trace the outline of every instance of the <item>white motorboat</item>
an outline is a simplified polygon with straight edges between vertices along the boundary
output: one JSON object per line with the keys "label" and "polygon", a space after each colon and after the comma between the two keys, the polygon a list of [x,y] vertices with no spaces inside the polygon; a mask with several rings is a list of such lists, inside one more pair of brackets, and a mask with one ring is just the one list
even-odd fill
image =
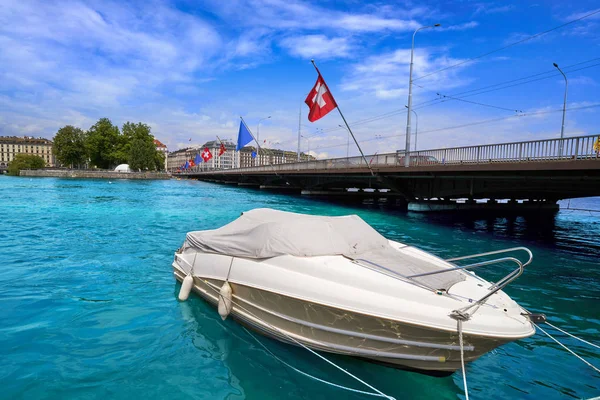
{"label": "white motorboat", "polygon": [[[266,209],[256,209],[244,213],[236,220],[218,229],[188,233],[183,246],[177,251],[172,265],[176,279],[183,282],[179,297],[185,301],[191,289],[216,307],[224,320],[229,315],[247,327],[278,340],[323,351],[359,357],[392,366],[437,375],[451,374],[461,367],[461,332],[464,361],[470,362],[502,344],[534,335],[535,329],[529,314],[501,290],[520,275],[532,259],[531,251],[522,247],[444,260],[414,247],[386,239],[357,216],[329,217],[305,215]],[[491,283],[467,270],[500,263],[514,263],[517,268],[496,283]],[[489,258],[498,254],[522,251],[529,257],[525,263],[514,257]],[[480,262],[459,266],[458,262],[482,257]]]}

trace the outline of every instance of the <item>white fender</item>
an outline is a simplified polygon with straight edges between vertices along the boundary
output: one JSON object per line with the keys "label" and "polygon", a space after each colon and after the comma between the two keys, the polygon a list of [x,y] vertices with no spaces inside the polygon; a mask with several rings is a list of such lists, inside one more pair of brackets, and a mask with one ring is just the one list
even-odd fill
{"label": "white fender", "polygon": [[218,313],[224,321],[232,310],[232,291],[231,287],[226,280],[220,290],[219,296],[218,307]]}
{"label": "white fender", "polygon": [[193,284],[193,278],[191,274],[189,274],[184,278],[178,297],[180,301],[186,301],[188,298],[192,288]]}

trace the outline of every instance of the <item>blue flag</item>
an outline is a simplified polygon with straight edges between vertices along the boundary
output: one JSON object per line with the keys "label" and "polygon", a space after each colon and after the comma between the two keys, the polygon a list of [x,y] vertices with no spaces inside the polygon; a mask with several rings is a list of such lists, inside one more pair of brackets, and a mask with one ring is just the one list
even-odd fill
{"label": "blue flag", "polygon": [[203,160],[197,152],[195,159],[194,160],[195,165],[196,164],[199,164],[203,162]]}
{"label": "blue flag", "polygon": [[187,160],[184,166],[184,169],[188,169],[189,168],[189,164]]}
{"label": "blue flag", "polygon": [[253,158],[256,158],[257,154],[254,150],[251,154],[252,159]]}
{"label": "blue flag", "polygon": [[236,150],[238,151],[253,140],[253,137],[243,122],[244,121],[240,121],[240,125]]}

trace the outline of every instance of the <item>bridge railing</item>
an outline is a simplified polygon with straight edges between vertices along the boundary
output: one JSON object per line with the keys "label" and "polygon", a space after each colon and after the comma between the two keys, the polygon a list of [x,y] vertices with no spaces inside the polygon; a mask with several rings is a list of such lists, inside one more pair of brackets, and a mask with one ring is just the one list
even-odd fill
{"label": "bridge railing", "polygon": [[434,163],[451,164],[513,162],[526,162],[598,158],[598,153],[594,149],[594,144],[598,137],[598,135],[590,136],[571,137],[562,139],[553,139],[508,143],[429,150],[411,153],[411,165],[421,165]]}
{"label": "bridge railing", "polygon": [[[600,159],[599,154],[594,148],[595,140],[600,140],[598,135],[592,135],[557,139],[551,139],[473,146],[447,148],[410,152],[410,166],[475,164],[530,162],[584,159]],[[236,169],[236,171],[259,172],[302,170],[316,170],[362,168],[366,167],[365,160],[359,156],[341,158],[282,164],[256,166]],[[404,166],[406,153],[402,152],[377,154],[365,156],[367,163],[373,168],[382,168],[400,166]]]}

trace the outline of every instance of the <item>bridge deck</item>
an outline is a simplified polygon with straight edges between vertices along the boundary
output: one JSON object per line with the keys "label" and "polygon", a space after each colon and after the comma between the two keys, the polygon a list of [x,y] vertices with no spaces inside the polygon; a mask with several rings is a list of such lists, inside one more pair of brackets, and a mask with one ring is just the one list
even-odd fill
{"label": "bridge deck", "polygon": [[595,148],[599,136],[582,136],[569,138],[428,150],[409,153],[410,166],[405,168],[405,154],[401,152],[366,156],[368,166],[362,157],[343,158],[284,164],[266,165],[234,169],[203,171],[201,167],[180,175],[198,179],[224,181],[247,185],[293,188],[304,190],[323,190],[355,187],[388,188],[394,193],[403,195],[409,201],[419,198],[444,198],[452,196],[479,198],[483,197],[541,199],[553,201],[565,198],[595,196],[600,195],[600,157]]}

